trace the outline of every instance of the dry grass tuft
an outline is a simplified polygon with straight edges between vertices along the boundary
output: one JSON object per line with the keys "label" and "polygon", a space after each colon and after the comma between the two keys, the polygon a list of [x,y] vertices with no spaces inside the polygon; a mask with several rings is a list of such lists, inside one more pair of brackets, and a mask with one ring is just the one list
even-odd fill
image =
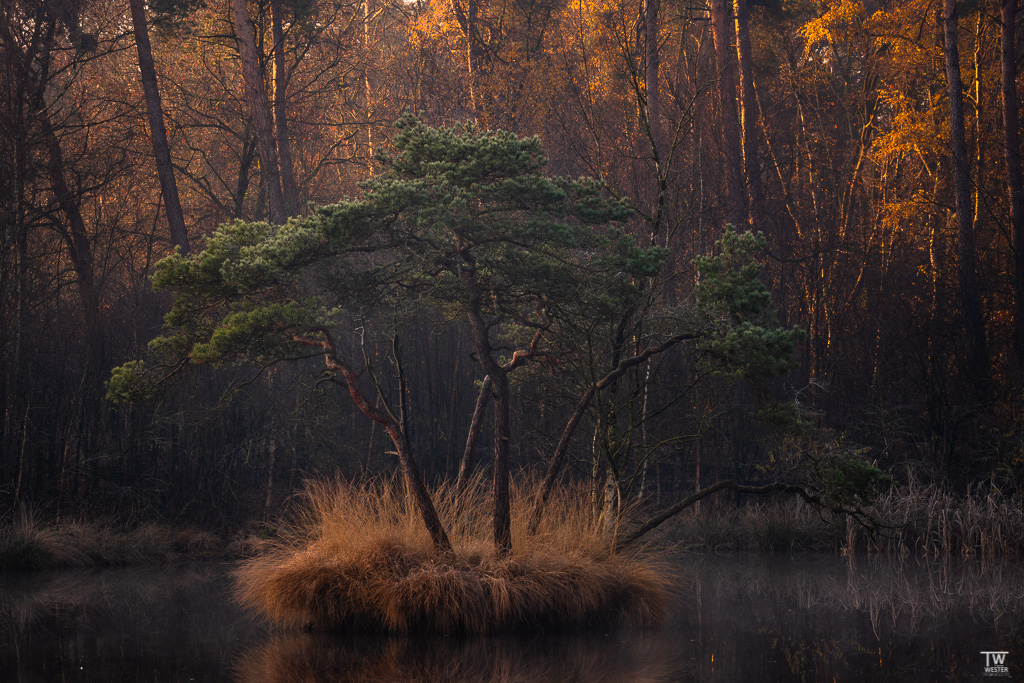
{"label": "dry grass tuft", "polygon": [[29,514],[24,514],[18,518],[0,527],[0,569],[11,570],[35,570],[69,566],[84,566],[89,564],[89,553],[66,528],[40,524]]}
{"label": "dry grass tuft", "polygon": [[45,524],[38,521],[30,514],[22,514],[19,519],[0,525],[0,569],[17,570],[30,570],[107,565],[159,564],[175,559],[182,552],[198,552],[207,550],[218,541],[210,533],[189,531],[175,532],[161,525],[147,524],[128,530],[120,530],[100,525],[77,522],[58,524]]}
{"label": "dry grass tuft", "polygon": [[[388,632],[483,633],[527,629],[550,629],[588,626],[657,625],[665,618],[666,578],[651,564],[631,555],[614,554],[604,530],[591,518],[585,496],[574,490],[563,491],[553,502],[538,534],[530,538],[525,532],[529,504],[513,505],[513,555],[498,558],[492,551],[488,496],[481,484],[474,485],[459,504],[450,487],[435,492],[437,508],[448,529],[454,548],[453,557],[435,555],[425,530],[398,485],[379,481],[359,486],[342,483],[311,485],[307,491],[305,512],[271,551],[243,563],[236,573],[238,599],[276,623],[319,629],[353,629]],[[523,501],[527,486],[520,486],[512,495]]]}

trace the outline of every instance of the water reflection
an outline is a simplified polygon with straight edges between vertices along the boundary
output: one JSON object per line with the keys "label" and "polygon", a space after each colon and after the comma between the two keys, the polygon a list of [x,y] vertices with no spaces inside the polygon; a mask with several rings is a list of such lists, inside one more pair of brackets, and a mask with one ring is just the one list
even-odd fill
{"label": "water reflection", "polygon": [[1024,578],[1020,563],[985,564],[980,562],[948,563],[882,558],[837,559],[812,556],[777,558],[740,557],[682,558],[679,562],[682,589],[671,630],[693,642],[697,653],[692,670],[699,680],[726,681],[813,681],[976,680],[984,672],[983,650],[1006,650],[1019,653],[1011,670],[1017,681],[1024,672]]}
{"label": "water reflection", "polygon": [[229,565],[200,565],[155,569],[74,570],[30,575],[0,574],[0,679],[7,681],[163,681],[348,682],[419,681],[515,683],[738,681],[905,681],[978,680],[984,669],[983,650],[1007,651],[1012,680],[1024,680],[1024,572],[1020,563],[894,561],[884,558],[846,559],[812,556],[778,558],[738,555],[725,557],[683,556],[673,561],[679,585],[669,624],[658,632],[587,633],[465,638],[376,637],[285,632],[261,626],[230,601]]}
{"label": "water reflection", "polygon": [[240,682],[283,683],[297,681],[308,683],[392,683],[399,681],[414,683],[564,683],[572,681],[600,683],[653,683],[679,680],[679,663],[664,655],[670,651],[662,633],[603,634],[599,633],[535,636],[498,636],[471,638],[359,637],[323,634],[292,634],[278,635],[243,656],[236,671],[236,680]]}
{"label": "water reflection", "polygon": [[221,681],[230,679],[230,660],[264,631],[231,603],[228,597],[229,582],[225,565],[208,564],[176,567],[71,570],[26,574],[0,574],[0,681]]}

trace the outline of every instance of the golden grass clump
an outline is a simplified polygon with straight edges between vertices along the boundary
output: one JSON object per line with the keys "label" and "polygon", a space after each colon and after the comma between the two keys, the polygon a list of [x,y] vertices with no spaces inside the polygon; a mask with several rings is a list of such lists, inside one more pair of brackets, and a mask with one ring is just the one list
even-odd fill
{"label": "golden grass clump", "polygon": [[585,494],[565,489],[553,499],[537,535],[527,535],[528,486],[519,485],[513,492],[513,553],[498,557],[492,550],[489,495],[478,482],[459,499],[445,486],[435,492],[435,503],[452,541],[454,553],[445,557],[434,552],[425,529],[399,486],[380,481],[362,485],[318,483],[307,488],[305,510],[272,550],[244,562],[236,572],[236,593],[240,601],[276,623],[322,630],[351,629],[387,632],[471,633],[625,625],[644,626],[661,624],[665,616],[666,580],[653,564],[634,555],[614,553],[604,528],[592,518]]}

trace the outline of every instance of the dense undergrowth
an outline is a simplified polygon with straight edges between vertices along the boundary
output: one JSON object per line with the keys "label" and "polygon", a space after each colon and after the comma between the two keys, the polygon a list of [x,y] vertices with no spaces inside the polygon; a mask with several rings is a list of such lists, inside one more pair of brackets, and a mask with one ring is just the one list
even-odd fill
{"label": "dense undergrowth", "polygon": [[307,491],[305,510],[272,550],[243,563],[236,573],[238,599],[275,623],[319,629],[354,629],[387,632],[473,633],[585,627],[654,626],[665,618],[667,580],[656,564],[633,553],[614,553],[604,527],[593,519],[585,494],[566,489],[554,498],[536,535],[526,534],[528,486],[515,487],[512,525],[514,550],[506,556],[495,555],[492,542],[489,497],[483,486],[474,485],[460,498],[448,487],[435,492],[436,503],[455,550],[450,556],[437,553],[400,487],[391,482],[375,482],[360,486],[340,483],[312,485]]}

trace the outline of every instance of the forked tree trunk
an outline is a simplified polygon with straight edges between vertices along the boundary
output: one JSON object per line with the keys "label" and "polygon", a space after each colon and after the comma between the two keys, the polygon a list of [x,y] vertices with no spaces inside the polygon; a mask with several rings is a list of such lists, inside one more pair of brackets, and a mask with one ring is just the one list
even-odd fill
{"label": "forked tree trunk", "polygon": [[182,254],[189,254],[189,243],[177,186],[172,165],[150,41],[149,39],[144,4],[144,0],[129,0],[138,55],[138,61],[145,98],[152,144],[172,243],[180,248]]}
{"label": "forked tree trunk", "polygon": [[1014,344],[1019,373],[1024,374],[1024,179],[1021,168],[1019,106],[1017,91],[1017,72],[1015,38],[1015,27],[1017,11],[1016,0],[1002,0],[1001,17],[1001,92],[1004,127],[1004,152],[1010,207],[1011,234],[1015,275]]}
{"label": "forked tree trunk", "polygon": [[493,515],[493,539],[496,552],[500,555],[508,554],[512,549],[509,486],[509,468],[508,453],[510,434],[508,369],[501,366],[493,356],[489,335],[491,327],[484,319],[482,313],[482,294],[475,278],[476,264],[473,255],[465,248],[459,251],[464,264],[459,271],[463,286],[469,298],[467,312],[473,337],[478,363],[491,379],[494,391],[494,455],[492,492],[494,504]]}
{"label": "forked tree trunk", "polygon": [[989,366],[981,302],[976,271],[976,252],[972,227],[970,203],[970,189],[963,103],[963,88],[960,67],[957,8],[957,0],[943,0],[943,19],[947,80],[950,109],[950,131],[959,256],[959,280],[967,346],[969,378],[979,396],[986,395]]}
{"label": "forked tree trunk", "polygon": [[246,0],[230,0],[232,20],[240,56],[245,93],[254,125],[261,168],[260,173],[268,199],[270,221],[276,224],[283,223],[285,216],[279,169],[279,162],[261,69],[254,38],[254,28],[247,9]]}
{"label": "forked tree trunk", "polygon": [[661,353],[684,341],[691,340],[697,336],[693,333],[685,332],[673,336],[656,346],[651,347],[636,355],[619,361],[615,368],[601,379],[589,387],[580,398],[574,411],[568,420],[554,452],[549,460],[547,472],[536,497],[534,507],[530,514],[527,530],[530,534],[536,533],[544,514],[548,500],[567,457],[569,445],[582,418],[597,392],[606,388],[627,372],[631,368],[646,361],[653,356]]}
{"label": "forked tree trunk", "polygon": [[59,229],[67,247],[67,252],[74,270],[83,306],[83,313],[88,332],[92,360],[96,360],[102,338],[98,320],[99,299],[95,281],[91,244],[79,206],[79,201],[73,194],[64,177],[64,162],[62,149],[51,124],[48,113],[44,112],[41,117],[41,129],[47,149],[47,168],[52,190],[56,198],[65,222]]}

